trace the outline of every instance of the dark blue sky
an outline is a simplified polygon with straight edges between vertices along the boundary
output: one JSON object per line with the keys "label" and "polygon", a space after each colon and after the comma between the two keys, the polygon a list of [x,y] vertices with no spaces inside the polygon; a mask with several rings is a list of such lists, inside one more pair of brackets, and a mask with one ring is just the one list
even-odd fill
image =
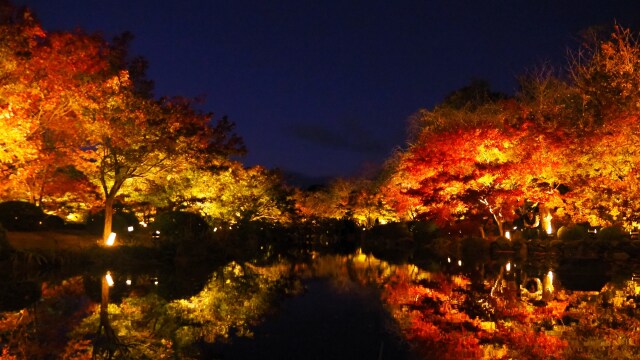
{"label": "dark blue sky", "polygon": [[567,47],[575,46],[578,33],[591,25],[618,23],[640,30],[640,2],[636,0],[476,0],[393,1],[303,0],[224,1],[206,0],[13,0],[17,4],[30,6],[47,30],[69,30],[78,27],[91,32],[100,31],[108,38],[125,31],[134,33],[133,52],[150,61],[149,77],[156,82],[156,95],[205,96],[204,110],[214,112],[217,116],[228,115],[247,144],[249,154],[242,161],[247,165],[257,164],[312,176],[345,176],[357,174],[369,164],[381,164],[398,146],[404,146],[407,117],[421,108],[432,108],[448,93],[467,84],[474,78],[486,79],[498,90],[512,94],[516,89],[515,77],[548,60],[563,66]]}

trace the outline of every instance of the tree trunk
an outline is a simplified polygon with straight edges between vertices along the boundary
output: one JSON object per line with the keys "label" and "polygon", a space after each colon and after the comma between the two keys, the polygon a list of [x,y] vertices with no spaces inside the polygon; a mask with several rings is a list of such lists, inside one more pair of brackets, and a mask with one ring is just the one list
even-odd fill
{"label": "tree trunk", "polygon": [[504,228],[504,221],[500,218],[494,214],[493,215],[498,227],[500,236],[504,236],[505,235]]}
{"label": "tree trunk", "polygon": [[113,359],[126,357],[126,356],[129,351],[128,346],[122,343],[116,334],[110,323],[108,311],[109,295],[109,285],[105,276],[102,277],[101,286],[101,291],[100,320],[97,333],[93,341],[93,350],[92,359]]}
{"label": "tree trunk", "polygon": [[100,324],[109,324],[108,315],[109,292],[109,286],[105,276],[102,277],[101,286],[101,295],[100,318]]}
{"label": "tree trunk", "polygon": [[107,195],[105,202],[104,219],[103,240],[103,244],[107,245],[106,244],[108,238],[111,232],[112,232],[113,214],[114,197]]}

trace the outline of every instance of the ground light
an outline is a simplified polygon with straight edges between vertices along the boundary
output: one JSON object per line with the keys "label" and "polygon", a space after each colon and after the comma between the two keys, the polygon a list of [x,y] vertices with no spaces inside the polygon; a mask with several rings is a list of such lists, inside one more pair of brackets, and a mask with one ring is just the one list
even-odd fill
{"label": "ground light", "polygon": [[106,241],[106,245],[109,246],[113,246],[115,242],[116,237],[116,233],[112,232],[109,236]]}
{"label": "ground light", "polygon": [[114,281],[111,275],[110,271],[107,271],[106,276],[105,274],[105,279],[109,287],[113,287],[114,283]]}
{"label": "ground light", "polygon": [[551,214],[548,214],[545,218],[546,222],[547,220],[546,232],[548,235],[552,235],[553,233],[552,223],[551,221],[553,217],[552,218]]}

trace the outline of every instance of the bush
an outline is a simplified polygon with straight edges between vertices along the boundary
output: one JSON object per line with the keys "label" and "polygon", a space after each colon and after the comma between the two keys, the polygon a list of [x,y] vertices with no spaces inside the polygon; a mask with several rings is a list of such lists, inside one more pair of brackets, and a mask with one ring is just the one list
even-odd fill
{"label": "bush", "polygon": [[627,234],[622,227],[618,226],[612,226],[603,228],[597,233],[596,238],[599,242],[608,243],[617,242],[623,240]]}
{"label": "bush", "polygon": [[204,218],[197,214],[188,212],[176,211],[171,211],[157,215],[155,220],[151,225],[151,230],[160,232],[159,239],[160,243],[165,243],[175,244],[187,242],[193,242],[201,240],[209,234],[210,228]]}
{"label": "bush", "polygon": [[31,231],[36,230],[41,227],[41,224],[45,216],[44,212],[38,207],[30,203],[21,201],[10,201],[6,202],[0,203],[0,222],[4,228],[10,231]]}
{"label": "bush", "polygon": [[413,235],[414,240],[419,244],[427,244],[433,241],[438,235],[438,229],[437,225],[433,222],[429,221],[417,221],[409,223],[409,228]]}
{"label": "bush", "polygon": [[0,260],[3,260],[9,257],[9,256],[14,250],[14,249],[8,240],[6,231],[2,226],[0,223]]}
{"label": "bush", "polygon": [[48,229],[61,229],[65,227],[65,222],[61,217],[54,215],[46,215],[43,221],[43,226]]}
{"label": "bush", "polygon": [[588,234],[587,229],[583,226],[575,224],[571,224],[573,225],[562,226],[558,231],[557,235],[559,240],[564,241],[572,241],[585,240],[588,238]]}
{"label": "bush", "polygon": [[381,225],[377,225],[373,227],[367,232],[366,237],[366,241],[370,242],[383,241],[390,242],[395,242],[402,239],[405,240],[409,239],[413,240],[413,235],[410,231],[406,223],[400,222],[395,223],[390,223]]}

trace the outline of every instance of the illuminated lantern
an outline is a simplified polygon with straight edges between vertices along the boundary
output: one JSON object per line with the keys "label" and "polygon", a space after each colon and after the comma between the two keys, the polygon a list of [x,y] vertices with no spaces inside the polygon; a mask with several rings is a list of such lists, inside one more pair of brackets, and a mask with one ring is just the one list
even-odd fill
{"label": "illuminated lantern", "polygon": [[109,236],[106,242],[106,245],[109,246],[113,246],[115,242],[116,237],[116,233],[112,232]]}
{"label": "illuminated lantern", "polygon": [[106,281],[109,287],[112,287],[114,285],[114,281],[109,271],[108,270],[105,276]]}

